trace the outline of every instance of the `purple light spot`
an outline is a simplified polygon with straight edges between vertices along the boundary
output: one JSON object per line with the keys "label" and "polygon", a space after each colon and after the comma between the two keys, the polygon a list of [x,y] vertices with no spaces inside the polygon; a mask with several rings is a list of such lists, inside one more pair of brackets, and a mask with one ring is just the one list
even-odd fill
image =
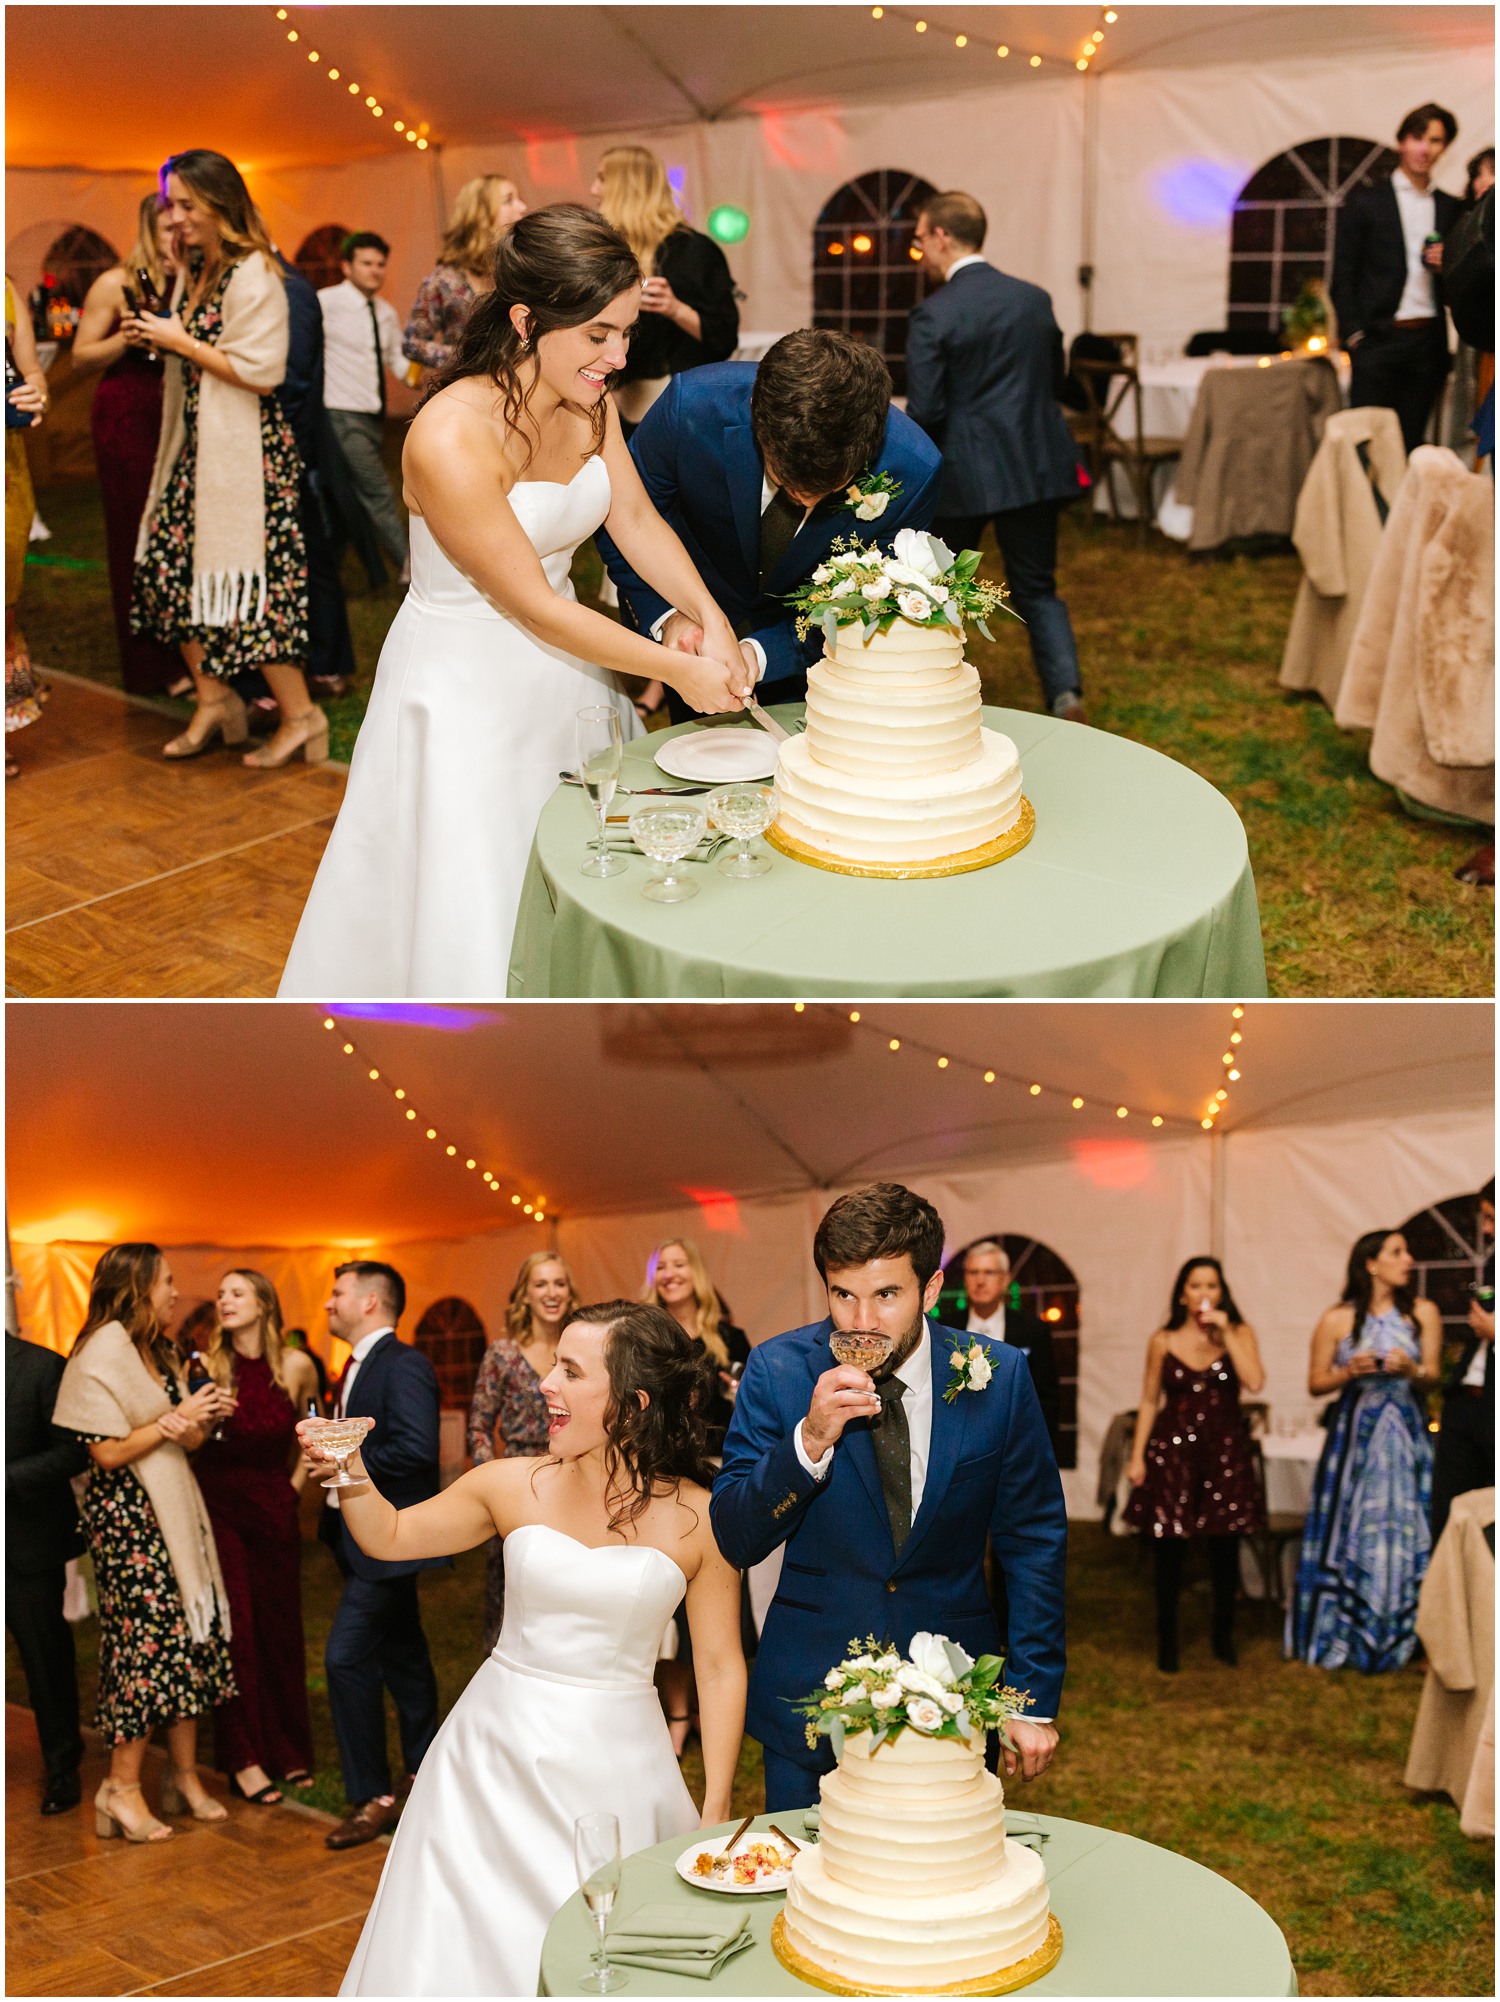
{"label": "purple light spot", "polygon": [[1222,227],[1230,218],[1240,189],[1245,185],[1252,169],[1237,163],[1189,157],[1159,170],[1153,178],[1152,189],[1159,206],[1176,221],[1198,228]]}
{"label": "purple light spot", "polygon": [[320,1009],[320,1014],[340,1019],[378,1020],[454,1033],[462,1033],[506,1020],[503,1010],[420,1005],[419,1004],[362,1002],[358,1003],[329,1003]]}

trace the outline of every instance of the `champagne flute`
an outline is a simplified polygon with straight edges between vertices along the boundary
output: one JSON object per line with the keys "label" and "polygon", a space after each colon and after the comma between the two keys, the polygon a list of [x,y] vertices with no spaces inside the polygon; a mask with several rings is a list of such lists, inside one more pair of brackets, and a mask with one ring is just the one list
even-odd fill
{"label": "champagne flute", "polygon": [[577,712],[576,731],[579,777],[593,803],[598,821],[597,843],[581,867],[581,873],[594,878],[608,878],[627,871],[628,860],[611,852],[607,846],[606,815],[618,784],[623,748],[619,716],[613,705],[592,705]]}
{"label": "champagne flute", "polygon": [[574,1847],[576,1872],[584,1901],[598,1930],[598,1943],[590,1970],[579,1978],[579,1988],[589,1993],[607,1993],[623,1985],[626,1976],[607,1961],[606,1934],[621,1876],[620,1833],[616,1815],[597,1811],[575,1819]]}

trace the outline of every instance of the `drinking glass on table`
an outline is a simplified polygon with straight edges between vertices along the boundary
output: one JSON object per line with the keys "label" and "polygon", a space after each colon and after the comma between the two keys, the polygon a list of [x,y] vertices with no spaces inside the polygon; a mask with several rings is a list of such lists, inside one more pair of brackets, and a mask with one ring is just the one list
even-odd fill
{"label": "drinking glass on table", "polygon": [[750,854],[750,842],[766,831],[776,814],[776,795],[773,787],[751,784],[737,784],[718,788],[705,802],[710,822],[717,830],[732,837],[737,847],[717,863],[719,873],[737,879],[751,879],[767,873],[772,866],[768,856]]}
{"label": "drinking glass on table", "polygon": [[642,852],[664,867],[643,886],[642,894],[650,900],[671,903],[687,900],[699,892],[697,883],[672,873],[675,865],[691,853],[702,840],[707,828],[707,817],[702,805],[685,802],[677,804],[641,804],[631,812],[628,823],[631,836]]}
{"label": "drinking glass on table", "polygon": [[597,1811],[575,1819],[574,1847],[576,1872],[585,1904],[598,1930],[598,1943],[590,1971],[579,1978],[579,1988],[589,1993],[607,1993],[622,1985],[626,1977],[607,1961],[606,1934],[621,1876],[620,1833],[616,1815]]}
{"label": "drinking glass on table", "polygon": [[594,878],[609,878],[628,870],[628,860],[608,850],[605,820],[618,783],[623,747],[619,716],[613,705],[592,705],[577,711],[576,728],[578,775],[593,804],[598,822],[597,844],[581,867],[581,873]]}

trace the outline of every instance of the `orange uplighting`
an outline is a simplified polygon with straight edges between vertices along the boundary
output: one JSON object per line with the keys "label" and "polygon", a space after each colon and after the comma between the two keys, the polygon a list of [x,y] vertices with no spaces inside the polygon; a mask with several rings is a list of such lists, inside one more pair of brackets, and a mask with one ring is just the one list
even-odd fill
{"label": "orange uplighting", "polygon": [[829,243],[828,250],[828,254],[835,257],[843,255],[845,247],[842,243],[838,242]]}
{"label": "orange uplighting", "polygon": [[852,240],[852,247],[856,253],[867,254],[873,249],[873,240],[866,234],[858,234]]}
{"label": "orange uplighting", "polygon": [[1054,1306],[1045,1311],[1043,1318],[1050,1322],[1059,1322],[1063,1317],[1061,1308]]}

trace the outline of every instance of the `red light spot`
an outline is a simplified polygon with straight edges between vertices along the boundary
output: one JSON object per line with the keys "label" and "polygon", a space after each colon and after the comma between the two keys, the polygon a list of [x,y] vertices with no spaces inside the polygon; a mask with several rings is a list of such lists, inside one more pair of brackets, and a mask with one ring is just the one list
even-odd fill
{"label": "red light spot", "polygon": [[1080,1173],[1098,1188],[1120,1191],[1140,1187],[1150,1179],[1153,1166],[1150,1150],[1144,1142],[1124,1139],[1092,1139],[1075,1142],[1072,1151]]}
{"label": "red light spot", "polygon": [[684,1191],[699,1208],[705,1228],[711,1232],[740,1235],[745,1235],[737,1197],[729,1191],[686,1187]]}

